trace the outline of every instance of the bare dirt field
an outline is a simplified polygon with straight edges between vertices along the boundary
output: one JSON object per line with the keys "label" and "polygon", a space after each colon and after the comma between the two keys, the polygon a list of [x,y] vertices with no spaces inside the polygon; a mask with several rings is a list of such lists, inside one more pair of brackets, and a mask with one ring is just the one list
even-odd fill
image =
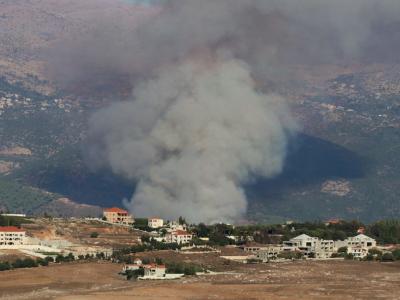
{"label": "bare dirt field", "polygon": [[0,299],[43,299],[74,300],[111,299],[115,300],[136,299],[150,300],[161,299],[193,300],[212,299],[244,299],[248,300],[265,299],[400,299],[400,263],[386,263],[342,261],[319,262],[313,261],[299,261],[283,263],[256,265],[244,265],[237,267],[229,274],[223,274],[193,277],[188,277],[177,281],[167,282],[129,282],[117,274],[122,265],[112,264],[107,262],[99,263],[93,263],[54,265],[47,267],[0,272]]}

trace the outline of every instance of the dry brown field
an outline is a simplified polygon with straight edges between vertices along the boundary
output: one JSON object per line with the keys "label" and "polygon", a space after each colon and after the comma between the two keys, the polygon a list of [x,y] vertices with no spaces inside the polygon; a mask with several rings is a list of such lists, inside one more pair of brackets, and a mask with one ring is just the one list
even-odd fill
{"label": "dry brown field", "polygon": [[21,299],[93,300],[101,300],[110,299],[115,300],[136,299],[151,300],[162,299],[191,300],[214,299],[241,299],[245,300],[272,299],[400,299],[400,263],[357,262],[349,261],[298,261],[294,262],[268,264],[232,266],[232,273],[184,278],[176,281],[162,282],[126,281],[123,276],[118,275],[121,265],[106,262],[76,263],[59,265],[55,264],[49,267],[44,267],[0,272],[0,299],[14,300]]}

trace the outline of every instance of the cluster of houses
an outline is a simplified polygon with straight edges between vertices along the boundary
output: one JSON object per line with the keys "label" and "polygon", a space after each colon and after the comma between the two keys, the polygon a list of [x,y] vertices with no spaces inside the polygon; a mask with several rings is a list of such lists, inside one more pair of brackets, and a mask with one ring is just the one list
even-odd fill
{"label": "cluster of houses", "polygon": [[[76,259],[80,256],[90,255],[95,256],[101,253],[106,257],[112,256],[112,249],[98,246],[77,245],[65,240],[53,239],[55,240],[43,240],[28,236],[25,229],[12,226],[0,226],[0,250],[16,250],[31,256],[43,258],[51,255],[54,259],[59,254],[66,254],[72,253]],[[53,253],[50,255],[47,253]]]}
{"label": "cluster of houses", "polygon": [[375,248],[377,245],[375,240],[363,234],[360,234],[354,237],[350,237],[342,241],[326,240],[302,234],[278,245],[248,246],[244,247],[244,251],[254,254],[256,258],[265,262],[272,260],[276,260],[281,253],[288,252],[299,252],[306,257],[321,259],[331,258],[342,248],[346,248],[348,254],[352,255],[354,258],[361,259],[368,255],[369,249]]}
{"label": "cluster of houses", "polygon": [[[376,241],[365,235],[360,231],[358,236],[348,238],[343,241],[325,240],[303,234],[277,245],[273,244],[269,245],[261,245],[243,246],[244,251],[251,253],[258,259],[264,261],[276,260],[280,254],[286,252],[299,252],[306,257],[320,259],[325,259],[333,257],[338,252],[340,248],[346,247],[347,253],[358,259],[361,259],[368,255],[369,249],[376,247]],[[180,224],[177,222],[166,222],[162,219],[157,217],[152,217],[148,219],[148,227],[155,230],[153,231],[160,235],[157,237],[152,237],[157,241],[166,243],[189,244],[192,240],[194,236],[188,232],[185,224]],[[122,225],[131,225],[135,222],[133,218],[127,211],[117,208],[112,208],[104,211],[104,218],[109,222]],[[228,236],[230,239],[236,238]]]}
{"label": "cluster of houses", "polygon": [[[244,260],[252,258],[265,262],[276,260],[284,253],[294,252],[299,253],[305,257],[319,259],[326,259],[335,257],[338,252],[343,252],[344,247],[346,253],[357,259],[361,259],[367,256],[370,249],[374,248],[378,245],[375,240],[365,235],[361,230],[359,235],[342,240],[326,240],[302,234],[280,244],[246,245],[241,247],[248,255],[240,258]],[[45,244],[41,241],[27,236],[25,230],[12,226],[0,227],[0,249],[22,249],[25,251],[42,251],[44,250],[54,252],[54,250],[68,249],[74,253],[81,254],[90,251],[95,252],[99,249],[76,249],[71,246],[75,245],[64,245],[58,246]],[[192,242],[194,235],[188,231],[187,225],[176,221],[166,222],[162,219],[157,217],[152,217],[147,220],[147,225],[152,231],[153,239],[159,242],[168,243],[176,243],[182,245],[187,245]],[[164,279],[168,277],[165,271],[165,266],[152,264],[143,264],[141,260],[137,259],[132,265],[126,265],[123,271],[143,269],[144,273],[143,279],[156,278]],[[132,226],[134,223],[134,218],[128,211],[114,207],[103,211],[103,221],[109,223],[124,226]],[[226,236],[235,240],[237,237]],[[107,252],[107,256],[112,254]]]}
{"label": "cluster of houses", "polygon": [[[164,220],[158,217],[152,217],[148,219],[148,227],[152,229],[156,232],[165,231],[165,235],[158,237],[153,238],[160,242],[170,243],[185,244],[190,243],[193,238],[193,235],[187,231],[186,224],[179,224],[179,222],[174,221],[168,222],[164,222]],[[103,210],[103,220],[110,223],[118,225],[123,225],[130,226],[134,224],[134,219],[132,215],[128,211],[115,207],[107,209]]]}
{"label": "cluster of houses", "polygon": [[56,99],[37,101],[39,99],[32,99],[16,93],[2,93],[0,90],[0,115],[4,114],[8,109],[17,108],[23,109],[25,114],[34,112],[38,110],[45,111],[49,109],[58,109],[63,111],[66,113],[70,113],[72,109],[79,104],[67,100],[69,99]]}
{"label": "cluster of houses", "polygon": [[143,276],[140,276],[139,279],[144,280],[161,280],[176,279],[180,278],[184,276],[184,274],[167,274],[166,271],[166,266],[164,265],[156,264],[152,263],[148,264],[144,264],[142,260],[138,258],[136,258],[133,264],[129,264],[125,265],[124,266],[122,270],[122,273],[125,274],[130,271],[136,271],[142,269],[143,269]]}

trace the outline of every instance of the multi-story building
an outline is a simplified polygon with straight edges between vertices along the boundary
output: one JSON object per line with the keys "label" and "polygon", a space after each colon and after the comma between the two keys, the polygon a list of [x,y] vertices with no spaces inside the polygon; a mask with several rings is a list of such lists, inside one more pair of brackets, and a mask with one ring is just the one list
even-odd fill
{"label": "multi-story building", "polygon": [[335,244],[336,249],[338,249],[342,247],[347,247],[347,253],[352,255],[353,257],[358,258],[363,258],[368,255],[368,250],[377,246],[376,241],[373,239],[363,234],[359,234],[359,235],[345,239],[344,241],[336,241]]}
{"label": "multi-story building", "polygon": [[314,237],[311,237],[305,234],[303,234],[291,239],[288,241],[284,241],[283,244],[283,250],[286,251],[299,251],[303,252],[303,254],[307,256],[311,256],[313,252],[314,254],[315,252],[316,247],[317,249],[319,243],[319,239]]}
{"label": "multi-story building", "polygon": [[26,238],[26,234],[25,230],[12,226],[6,226],[4,227],[0,227],[0,248],[12,248],[16,246],[19,246],[24,245]]}
{"label": "multi-story building", "polygon": [[163,219],[155,217],[151,218],[149,218],[148,221],[148,225],[150,228],[154,228],[155,229],[163,227],[164,223]]}
{"label": "multi-story building", "polygon": [[173,221],[172,221],[167,224],[167,231],[169,232],[178,231],[176,230],[186,231],[187,229],[187,225],[185,224],[179,224],[179,222]]}
{"label": "multi-story building", "polygon": [[186,244],[191,242],[190,241],[193,239],[193,235],[185,231],[181,230],[177,230],[167,234],[165,237],[165,241],[168,243]]}
{"label": "multi-story building", "polygon": [[107,209],[103,210],[103,215],[106,220],[107,221],[111,223],[117,224],[128,225],[132,225],[134,222],[133,216],[129,214],[128,211],[115,207]]}
{"label": "multi-story building", "polygon": [[348,238],[343,241],[337,241],[336,244],[338,248],[341,247],[357,247],[368,248],[372,248],[376,247],[376,241],[373,239],[363,234],[356,235],[358,236]]}
{"label": "multi-story building", "polygon": [[283,246],[281,245],[270,245],[267,247],[262,247],[257,251],[256,252],[256,258],[264,262],[269,262],[269,261],[278,259],[278,255],[283,252]]}

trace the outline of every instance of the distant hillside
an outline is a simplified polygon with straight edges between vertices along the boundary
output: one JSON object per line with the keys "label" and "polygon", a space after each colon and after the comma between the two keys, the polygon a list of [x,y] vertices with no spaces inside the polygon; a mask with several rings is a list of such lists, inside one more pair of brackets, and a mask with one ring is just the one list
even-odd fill
{"label": "distant hillside", "polygon": [[[372,75],[368,76],[363,73],[348,75],[327,81],[321,91],[326,94],[307,96],[292,102],[294,113],[300,121],[304,131],[292,140],[284,171],[280,176],[272,180],[256,179],[244,189],[250,200],[248,218],[263,221],[290,219],[302,220],[323,219],[334,217],[367,221],[400,216],[400,129],[398,92],[391,90],[385,94],[378,91],[370,92],[375,86],[367,83]],[[32,92],[14,83],[9,83],[2,79],[0,86],[0,100],[3,104],[0,117],[0,138],[2,142],[0,153],[0,207],[4,209],[39,213],[57,207],[58,213],[73,214],[74,207],[62,205],[50,205],[56,198],[66,197],[77,202],[101,206],[121,205],[122,198],[130,198],[135,188],[133,184],[125,181],[106,170],[91,172],[83,160],[81,142],[85,136],[85,121],[92,110],[92,102],[84,102],[67,97],[47,96]],[[387,77],[393,81],[394,74]],[[390,83],[391,89],[397,85]]]}
{"label": "distant hillside", "polygon": [[[107,91],[119,90],[120,86],[103,86],[99,94],[79,97],[65,91],[57,91],[51,82],[45,80],[43,53],[62,38],[79,35],[93,26],[92,17],[100,15],[121,16],[134,22],[147,13],[145,7],[138,8],[120,1],[108,0],[64,0],[52,1],[0,0],[0,209],[41,214],[46,211],[58,214],[75,214],[77,205],[64,199],[94,205],[93,211],[98,212],[101,206],[121,205],[122,199],[131,197],[135,185],[114,175],[108,170],[93,172],[86,165],[82,155],[82,142],[85,138],[86,122],[90,113],[116,99],[105,96]],[[374,65],[351,66],[335,65],[293,66],[296,82],[290,81],[283,87],[273,87],[276,91],[289,99],[293,112],[302,129],[300,134],[292,140],[284,171],[280,176],[271,180],[256,178],[244,188],[250,200],[247,219],[266,221],[288,219],[324,219],[334,217],[370,221],[379,219],[400,217],[400,65]],[[85,89],[85,85],[79,82],[76,94]],[[121,97],[131,93],[124,90]]]}

